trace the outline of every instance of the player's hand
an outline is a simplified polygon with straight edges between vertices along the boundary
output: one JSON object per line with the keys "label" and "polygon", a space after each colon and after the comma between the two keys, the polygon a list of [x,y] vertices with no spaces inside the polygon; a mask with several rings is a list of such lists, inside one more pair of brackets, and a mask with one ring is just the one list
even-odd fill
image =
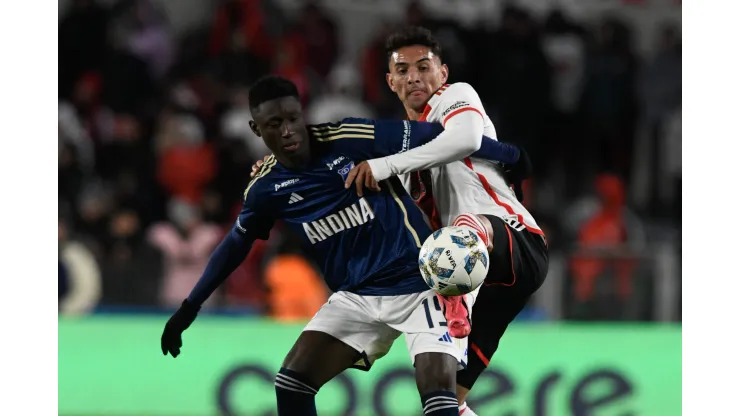
{"label": "player's hand", "polygon": [[269,155],[263,158],[263,160],[259,160],[254,164],[252,165],[252,169],[250,174],[250,178],[254,178],[254,177],[257,173],[262,165],[266,162],[269,157]]}
{"label": "player's hand", "polygon": [[171,317],[166,324],[161,339],[161,347],[162,351],[165,356],[169,353],[174,358],[180,354],[180,349],[182,346],[182,334],[192,323],[195,319],[200,308],[185,300],[177,311]]}
{"label": "player's hand", "polygon": [[513,189],[517,198],[520,202],[524,200],[524,191],[525,181],[526,181],[532,178],[532,166],[531,161],[527,153],[523,148],[519,148],[520,152],[519,160],[512,164],[508,164],[504,166],[504,175],[507,182]]}
{"label": "player's hand", "polygon": [[358,196],[362,197],[362,192],[363,186],[374,191],[380,191],[381,189],[375,179],[370,165],[365,160],[354,167],[349,173],[345,182],[345,188],[347,189],[351,187],[353,182],[354,182],[356,190]]}

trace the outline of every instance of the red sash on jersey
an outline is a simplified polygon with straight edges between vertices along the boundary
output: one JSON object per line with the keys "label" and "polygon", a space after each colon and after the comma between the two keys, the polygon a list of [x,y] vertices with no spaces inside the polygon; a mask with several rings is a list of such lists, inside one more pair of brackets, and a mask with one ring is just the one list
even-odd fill
{"label": "red sash on jersey", "polygon": [[428,170],[413,172],[410,177],[411,181],[411,195],[417,205],[427,216],[429,218],[432,229],[435,230],[442,228],[441,220],[437,209],[432,190],[431,174]]}
{"label": "red sash on jersey", "polygon": [[[411,197],[422,211],[429,219],[432,230],[436,230],[442,228],[441,220],[436,207],[436,203],[433,197],[431,175],[428,169],[422,171],[412,172],[410,175]],[[423,112],[417,121],[424,122],[432,109],[432,107],[427,103]],[[439,95],[449,86],[445,84],[434,94]]]}

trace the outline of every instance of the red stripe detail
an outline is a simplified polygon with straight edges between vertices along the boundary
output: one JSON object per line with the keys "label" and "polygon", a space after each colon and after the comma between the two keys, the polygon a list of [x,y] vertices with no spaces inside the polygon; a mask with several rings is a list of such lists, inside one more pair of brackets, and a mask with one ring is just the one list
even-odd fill
{"label": "red stripe detail", "polygon": [[514,211],[508,204],[499,200],[497,194],[484,176],[476,172],[473,167],[471,159],[468,157],[464,159],[464,162],[468,168],[475,172],[481,182],[484,189],[492,198],[496,204],[502,207],[506,210],[508,214],[513,215],[517,217],[518,222],[525,226],[527,230],[535,234],[545,236],[543,231],[533,227],[531,227],[525,223],[522,216]]}
{"label": "red stripe detail", "polygon": [[449,85],[450,84],[444,84],[440,89],[435,92],[435,95],[441,95],[444,90],[446,90]]}
{"label": "red stripe detail", "polygon": [[459,226],[464,226],[470,228],[478,234],[480,234],[482,230],[475,224],[471,222],[468,220],[461,220],[457,222],[452,225]]}
{"label": "red stripe detail", "polygon": [[516,281],[516,276],[514,268],[513,251],[511,230],[510,232],[509,227],[505,227],[508,235],[509,244],[510,252],[510,262],[512,270],[512,274],[513,278],[512,282],[508,284],[495,282],[493,283],[488,283],[484,281],[485,286],[496,286],[494,285],[509,287],[514,285]]}
{"label": "red stripe detail", "polygon": [[454,219],[453,222],[454,223],[458,221],[460,221],[467,220],[467,221],[477,225],[478,227],[482,227],[482,225],[474,215],[467,213],[463,213],[465,214],[461,214]]}
{"label": "red stripe detail", "polygon": [[478,232],[482,231],[479,226],[479,225],[467,218],[460,218],[453,223],[453,225],[458,226],[466,226],[473,229],[473,230]]}
{"label": "red stripe detail", "polygon": [[457,226],[466,226],[472,228],[478,235],[481,240],[485,246],[488,246],[488,234],[480,220],[474,216],[470,214],[462,214],[454,220],[452,225]]}
{"label": "red stripe detail", "polygon": [[[434,230],[441,228],[441,219],[436,208],[436,202],[432,194],[431,183],[424,185],[425,193],[419,196],[419,200],[415,201],[417,206],[426,214],[429,219],[431,228]],[[433,109],[428,103],[417,121],[424,122]],[[415,185],[418,189],[422,181],[420,172],[416,172],[416,176],[412,174],[412,182],[418,181]]]}
{"label": "red stripe detail", "polygon": [[474,111],[478,113],[481,117],[483,117],[482,113],[477,109],[472,107],[464,107],[466,108],[461,108],[456,110],[449,114],[445,117],[442,123],[443,127],[449,119],[454,116],[462,112],[469,111]]}
{"label": "red stripe detail", "polygon": [[425,108],[418,121],[424,122],[428,116],[432,109],[432,108],[428,103]]}
{"label": "red stripe detail", "polygon": [[422,171],[418,171],[411,174],[411,184],[412,190],[416,190],[419,194],[415,201],[416,205],[425,213],[429,220],[432,230],[442,228],[441,218],[437,209],[432,187],[431,179],[427,180],[422,179]]}
{"label": "red stripe detail", "polygon": [[489,361],[481,351],[478,347],[478,346],[472,343],[471,342],[470,347],[487,368],[489,365]]}
{"label": "red stripe detail", "polygon": [[462,415],[463,415],[463,413],[467,410],[467,406],[464,405],[460,407],[459,412],[459,416]]}

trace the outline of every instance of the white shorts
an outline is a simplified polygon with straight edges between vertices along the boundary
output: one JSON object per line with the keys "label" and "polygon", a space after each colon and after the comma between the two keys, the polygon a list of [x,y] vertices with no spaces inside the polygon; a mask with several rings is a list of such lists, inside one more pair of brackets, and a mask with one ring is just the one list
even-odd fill
{"label": "white shorts", "polygon": [[[417,354],[429,352],[447,353],[457,359],[460,370],[467,365],[467,339],[454,339],[448,334],[446,321],[435,292],[431,290],[420,293],[392,296],[364,296],[342,291],[334,293],[307,325],[304,330],[324,332],[340,340],[361,353],[363,357],[352,367],[368,371],[374,361],[387,354],[395,340],[403,333],[413,363]],[[468,305],[471,310],[475,294],[468,294]]]}

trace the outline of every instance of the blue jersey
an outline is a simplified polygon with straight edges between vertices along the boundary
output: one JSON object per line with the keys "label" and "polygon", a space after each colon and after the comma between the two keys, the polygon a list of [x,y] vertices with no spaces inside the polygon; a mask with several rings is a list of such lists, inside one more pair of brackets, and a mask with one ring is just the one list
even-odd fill
{"label": "blue jersey", "polygon": [[272,156],[267,160],[245,191],[243,209],[237,220],[237,228],[260,238],[266,238],[275,220],[281,219],[301,237],[309,248],[309,254],[320,268],[330,289],[334,291],[348,291],[364,295],[394,295],[414,293],[429,289],[418,272],[418,253],[422,243],[431,232],[422,214],[396,178],[381,182],[381,192],[366,191],[363,197],[358,197],[354,187],[345,190],[345,181],[350,170],[359,162],[400,152],[427,142],[441,132],[441,127],[407,121],[373,121],[361,119],[346,119],[339,123],[309,126],[312,150],[312,162],[301,170],[289,169]]}

